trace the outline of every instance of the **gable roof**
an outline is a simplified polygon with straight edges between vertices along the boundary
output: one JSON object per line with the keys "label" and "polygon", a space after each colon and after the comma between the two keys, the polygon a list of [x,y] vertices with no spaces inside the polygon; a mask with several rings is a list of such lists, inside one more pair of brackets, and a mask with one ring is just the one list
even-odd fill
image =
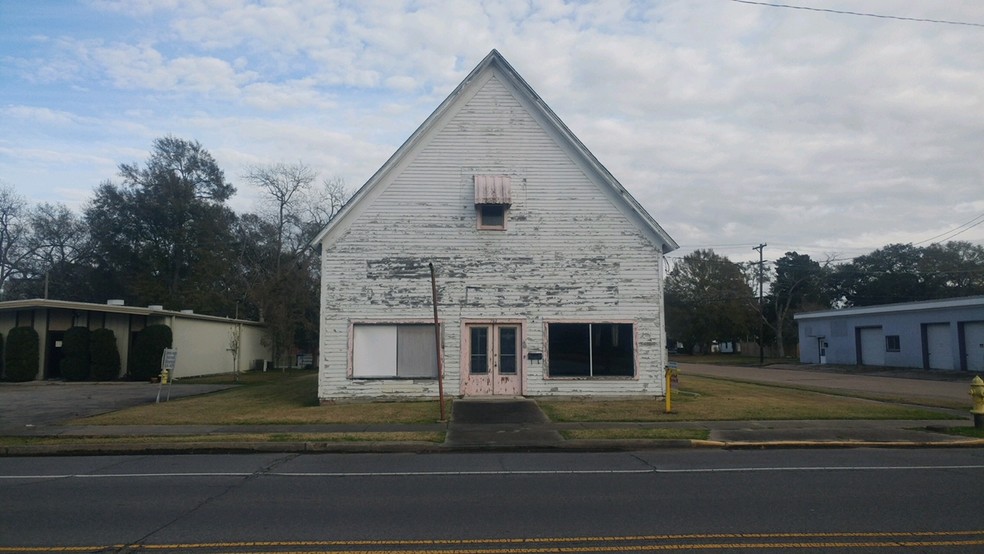
{"label": "gable roof", "polygon": [[665,254],[680,247],[641,205],[595,157],[504,58],[497,50],[493,49],[363,186],[352,197],[320,233],[312,240],[312,245],[317,245],[340,229],[346,228],[357,216],[360,205],[365,203],[372,192],[394,172],[421,144],[427,134],[436,126],[443,116],[453,109],[460,102],[464,102],[480,81],[480,76],[495,70],[511,85],[536,112],[538,119],[545,123],[570,148],[592,175],[592,180],[610,188],[632,219],[660,249]]}

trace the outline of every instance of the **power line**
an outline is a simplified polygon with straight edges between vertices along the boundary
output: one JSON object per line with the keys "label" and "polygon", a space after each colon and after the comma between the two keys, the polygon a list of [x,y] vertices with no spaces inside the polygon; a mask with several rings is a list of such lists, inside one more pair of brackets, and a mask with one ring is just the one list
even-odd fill
{"label": "power line", "polygon": [[733,2],[754,5],[778,8],[796,9],[800,10],[858,16],[908,21],[979,27],[984,27],[984,24],[979,23],[930,19],[868,13],[820,8],[771,3],[748,0],[730,0]]}
{"label": "power line", "polygon": [[[984,212],[970,220],[950,230],[919,242],[913,243],[914,246],[925,243],[946,235],[950,235],[950,233],[954,233],[945,240],[949,240],[953,237],[963,233],[984,222]],[[954,234],[955,231],[960,231],[955,233]]]}
{"label": "power line", "polygon": [[[981,220],[967,228],[953,234],[946,238],[946,240],[950,240],[954,237],[959,235],[975,227],[984,223],[984,220]],[[937,243],[939,242],[941,241],[937,241]]]}

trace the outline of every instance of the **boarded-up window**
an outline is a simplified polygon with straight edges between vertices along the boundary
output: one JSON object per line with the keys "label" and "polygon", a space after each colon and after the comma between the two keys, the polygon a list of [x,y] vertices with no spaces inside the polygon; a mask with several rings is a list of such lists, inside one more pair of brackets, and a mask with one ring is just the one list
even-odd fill
{"label": "boarded-up window", "polygon": [[398,324],[392,325],[358,324],[353,326],[353,377],[366,378],[437,378],[436,348],[433,325],[423,324]]}

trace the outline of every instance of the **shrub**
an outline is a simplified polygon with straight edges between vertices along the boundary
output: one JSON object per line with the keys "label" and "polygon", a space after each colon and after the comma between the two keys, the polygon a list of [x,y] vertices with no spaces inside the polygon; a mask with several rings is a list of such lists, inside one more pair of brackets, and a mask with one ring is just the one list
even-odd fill
{"label": "shrub", "polygon": [[91,373],[93,378],[100,381],[107,381],[116,379],[120,376],[121,360],[115,334],[111,329],[101,328],[90,332],[90,349]]}
{"label": "shrub", "polygon": [[84,327],[72,327],[65,332],[62,345],[62,358],[60,362],[61,377],[70,381],[82,381],[88,379],[90,371],[90,359],[89,330]]}
{"label": "shrub", "polygon": [[31,327],[15,327],[9,333],[4,354],[6,378],[11,381],[20,382],[33,380],[37,376],[40,358],[39,337],[37,332]]}
{"label": "shrub", "polygon": [[163,325],[151,325],[138,333],[134,340],[132,352],[128,369],[128,373],[131,378],[137,380],[148,380],[160,374],[161,357],[165,348],[170,348],[172,344],[172,333],[170,327]]}

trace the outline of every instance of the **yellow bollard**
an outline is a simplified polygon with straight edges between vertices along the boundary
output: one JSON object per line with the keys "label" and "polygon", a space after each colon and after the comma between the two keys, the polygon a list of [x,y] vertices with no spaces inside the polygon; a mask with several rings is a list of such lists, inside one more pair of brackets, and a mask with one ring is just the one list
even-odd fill
{"label": "yellow bollard", "polygon": [[671,380],[672,378],[671,373],[671,369],[668,365],[665,369],[665,403],[666,401],[665,412],[670,414],[672,410],[671,391]]}
{"label": "yellow bollard", "polygon": [[678,375],[675,361],[669,363],[665,368],[665,398],[666,404],[665,413],[672,413],[672,400],[671,400],[673,384]]}
{"label": "yellow bollard", "polygon": [[980,429],[984,429],[984,382],[979,375],[972,380],[970,394],[972,398],[973,405],[971,411],[974,416],[975,428]]}

